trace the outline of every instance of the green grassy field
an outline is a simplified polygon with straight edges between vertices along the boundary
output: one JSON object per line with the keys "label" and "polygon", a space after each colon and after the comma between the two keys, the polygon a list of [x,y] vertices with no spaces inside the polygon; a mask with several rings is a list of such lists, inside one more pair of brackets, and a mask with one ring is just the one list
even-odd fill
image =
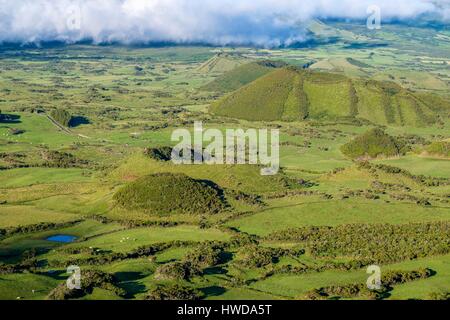
{"label": "green grassy field", "polygon": [[[309,29],[321,39],[337,36],[338,41],[301,48],[266,49],[256,48],[218,48],[198,46],[127,47],[123,46],[59,45],[32,49],[4,45],[0,53],[0,300],[42,300],[67,279],[66,268],[75,264],[88,274],[93,270],[110,274],[116,291],[98,286],[88,288],[79,299],[145,299],[157,288],[178,284],[199,290],[201,299],[300,299],[315,289],[366,283],[366,266],[377,263],[383,273],[415,271],[427,267],[434,272],[428,277],[395,284],[380,299],[428,299],[450,292],[450,162],[446,148],[450,137],[450,73],[448,68],[450,47],[448,30],[388,25],[370,35],[358,24],[331,22],[327,25],[316,21]],[[204,127],[224,132],[228,128],[276,128],[280,130],[280,172],[274,176],[262,176],[258,165],[178,165],[150,156],[149,149],[175,146],[170,136],[175,129],[185,128],[192,132],[194,121],[203,121]],[[433,245],[424,244],[419,232],[408,234],[383,234],[383,240],[374,235],[372,251],[355,250],[355,235],[348,234],[337,244],[310,238],[319,230],[362,225],[368,228],[399,227],[414,225]],[[53,118],[66,109],[72,120],[66,127]],[[76,237],[72,243],[51,242],[48,237],[64,235]],[[385,131],[381,146],[364,133]],[[408,251],[412,243],[395,240],[402,236],[417,244],[417,252]],[[304,237],[282,239],[298,230]],[[368,299],[365,295],[327,298]],[[383,256],[383,245],[390,246],[389,257]],[[316,252],[310,243],[321,244]]]}

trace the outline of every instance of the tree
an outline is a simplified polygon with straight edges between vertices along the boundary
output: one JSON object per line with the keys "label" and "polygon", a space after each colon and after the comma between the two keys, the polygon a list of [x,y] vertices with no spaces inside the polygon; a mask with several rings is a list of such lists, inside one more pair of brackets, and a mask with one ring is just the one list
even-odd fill
{"label": "tree", "polygon": [[55,121],[62,125],[66,127],[69,127],[72,119],[72,115],[66,110],[62,109],[55,109],[54,111],[53,109],[50,115]]}

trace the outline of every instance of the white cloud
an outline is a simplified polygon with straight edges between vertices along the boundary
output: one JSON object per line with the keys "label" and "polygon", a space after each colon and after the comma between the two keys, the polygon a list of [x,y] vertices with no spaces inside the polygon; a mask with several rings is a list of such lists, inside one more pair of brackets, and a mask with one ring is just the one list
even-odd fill
{"label": "white cloud", "polygon": [[[205,42],[213,44],[254,44],[267,46],[285,44],[304,39],[304,32],[300,26],[302,22],[315,17],[342,18],[367,18],[367,7],[374,4],[379,5],[384,19],[412,19],[423,13],[441,13],[441,19],[448,19],[448,2],[446,10],[439,9],[438,4],[424,0],[235,0],[0,0],[0,41],[34,42],[56,40],[72,42],[88,39],[98,43],[117,41],[127,43],[161,41],[190,42]],[[440,4],[445,2],[435,1]]]}

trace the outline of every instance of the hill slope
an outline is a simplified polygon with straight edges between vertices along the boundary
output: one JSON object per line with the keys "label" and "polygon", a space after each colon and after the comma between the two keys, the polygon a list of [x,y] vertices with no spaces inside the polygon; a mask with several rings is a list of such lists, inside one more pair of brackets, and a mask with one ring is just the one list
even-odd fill
{"label": "hill slope", "polygon": [[219,53],[204,63],[199,67],[198,67],[197,71],[204,73],[222,72],[226,72],[230,71],[239,66],[248,62],[248,59],[239,54]]}
{"label": "hill slope", "polygon": [[368,120],[373,123],[384,125],[405,126],[425,126],[440,121],[440,117],[446,117],[450,108],[449,103],[441,98],[427,94],[415,94],[393,83],[359,79],[353,80],[343,75],[300,70],[291,67],[276,70],[260,78],[223,98],[211,106],[211,112],[222,116],[257,121],[275,121],[279,120],[290,121],[302,120],[307,118],[335,120],[345,118],[358,118]]}
{"label": "hill slope", "polygon": [[404,153],[404,145],[384,132],[383,130],[375,128],[370,130],[362,135],[359,136],[341,147],[341,151],[347,156],[353,159],[370,158],[376,158],[380,156],[388,157],[397,156]]}
{"label": "hill slope", "polygon": [[163,173],[145,176],[125,186],[114,195],[114,199],[120,206],[130,210],[143,210],[150,213],[159,214],[165,214],[180,213],[185,214],[214,213],[220,212],[225,208],[225,204],[222,199],[220,190],[203,181],[195,180],[183,174]]}
{"label": "hill slope", "polygon": [[370,70],[371,66],[352,58],[330,58],[328,59],[322,60],[312,65],[311,65],[310,69],[319,71],[332,72],[340,72],[350,77],[362,77],[367,76],[366,68]]}
{"label": "hill slope", "polygon": [[325,23],[317,19],[313,19],[307,26],[307,31],[312,34],[314,38],[321,38],[336,39],[348,42],[363,41],[369,41],[370,38],[360,35],[354,33],[349,31],[336,28]]}
{"label": "hill slope", "polygon": [[230,71],[224,74],[202,88],[203,90],[221,92],[230,92],[238,89],[245,85],[250,83],[259,78],[273,71],[277,68],[280,68],[286,66],[286,64],[282,62],[270,61],[263,60],[265,61],[260,61],[252,62],[247,64],[241,65]]}

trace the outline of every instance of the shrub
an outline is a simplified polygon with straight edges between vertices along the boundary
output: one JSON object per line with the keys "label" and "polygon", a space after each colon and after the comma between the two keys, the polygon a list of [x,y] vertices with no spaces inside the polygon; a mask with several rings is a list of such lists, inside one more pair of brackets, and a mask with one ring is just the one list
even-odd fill
{"label": "shrub", "polygon": [[261,268],[269,265],[278,262],[280,257],[287,256],[297,256],[304,253],[304,250],[299,251],[289,250],[278,248],[259,247],[255,245],[251,245],[241,249],[241,254],[243,255],[243,259],[239,262],[244,266],[248,268]]}
{"label": "shrub", "polygon": [[195,269],[194,271],[189,264],[185,262],[173,262],[162,265],[158,267],[155,273],[155,279],[160,280],[188,280],[193,274],[197,273]]}
{"label": "shrub", "polygon": [[309,300],[316,300],[332,298],[359,298],[363,297],[367,299],[383,299],[388,292],[392,290],[392,286],[405,283],[428,278],[433,275],[433,271],[429,269],[422,269],[415,271],[391,271],[382,276],[381,283],[381,288],[378,290],[368,290],[366,283],[359,283],[343,285],[324,287],[318,289],[314,289],[306,293],[303,298]]}
{"label": "shrub", "polygon": [[450,292],[446,291],[442,291],[438,292],[434,292],[429,295],[429,299],[432,300],[441,300],[446,301],[450,300]]}
{"label": "shrub", "polygon": [[211,243],[209,243],[199,245],[196,249],[195,249],[187,254],[184,259],[187,262],[195,269],[202,269],[214,266],[220,264],[224,259],[224,250],[222,245]]}
{"label": "shrub", "polygon": [[72,119],[72,115],[66,110],[62,109],[55,109],[51,111],[50,116],[57,122],[62,125],[66,127],[69,127]]}
{"label": "shrub", "polygon": [[170,161],[171,159],[172,148],[170,147],[161,147],[157,148],[147,148],[144,150],[144,154],[155,160],[162,161]]}
{"label": "shrub", "polygon": [[383,130],[376,128],[370,130],[364,134],[355,138],[355,139],[346,144],[341,147],[341,151],[347,156],[354,159],[363,158],[375,158],[381,156],[390,157],[399,155],[405,152],[405,146],[394,138],[385,133]]}
{"label": "shrub", "polygon": [[445,157],[450,157],[450,142],[442,141],[440,142],[434,142],[430,145],[425,148],[426,152],[430,154]]}
{"label": "shrub", "polygon": [[23,261],[16,264],[5,264],[1,262],[0,263],[0,275],[19,273],[30,272],[34,272],[38,266],[37,261],[34,257],[32,258],[28,258]]}
{"label": "shrub", "polygon": [[159,286],[151,290],[145,298],[145,300],[200,300],[204,295],[199,291],[190,287],[185,286],[180,284],[172,284],[165,286]]}
{"label": "shrub", "polygon": [[87,270],[82,272],[81,279],[81,289],[69,289],[65,283],[61,284],[51,291],[47,297],[47,299],[52,300],[61,300],[74,299],[82,297],[93,292],[94,288],[99,288],[110,291],[114,293],[119,296],[123,296],[127,293],[122,289],[117,286],[117,279],[113,275],[99,271],[95,270]]}
{"label": "shrub", "polygon": [[376,224],[368,225],[364,224],[342,225],[335,227],[308,227],[297,229],[283,230],[265,238],[269,240],[304,242],[312,255],[319,257],[332,257],[341,256],[352,257],[356,259],[363,259],[368,263],[385,263],[409,260],[432,255],[446,254],[450,252],[450,222],[434,222],[432,223],[418,223],[402,225]]}
{"label": "shrub", "polygon": [[46,162],[42,165],[46,167],[59,168],[66,168],[83,167],[88,165],[89,161],[76,158],[75,156],[69,153],[49,150],[42,151],[42,159]]}

